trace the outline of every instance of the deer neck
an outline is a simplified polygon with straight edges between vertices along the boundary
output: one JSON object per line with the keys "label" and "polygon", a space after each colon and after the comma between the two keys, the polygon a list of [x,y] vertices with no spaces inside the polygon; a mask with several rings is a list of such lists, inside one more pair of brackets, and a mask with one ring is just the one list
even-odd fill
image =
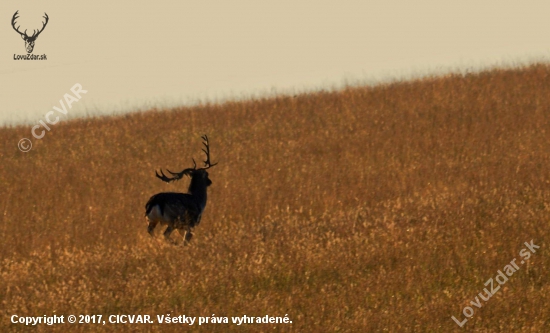
{"label": "deer neck", "polygon": [[188,190],[189,194],[191,194],[203,208],[206,206],[207,196],[207,188],[206,184],[203,180],[197,179],[192,179]]}

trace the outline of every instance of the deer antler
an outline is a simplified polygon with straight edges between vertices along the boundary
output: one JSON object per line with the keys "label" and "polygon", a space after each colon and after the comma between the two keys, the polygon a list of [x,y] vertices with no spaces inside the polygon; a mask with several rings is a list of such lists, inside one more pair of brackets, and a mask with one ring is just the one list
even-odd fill
{"label": "deer antler", "polygon": [[204,169],[205,170],[218,164],[218,163],[211,164],[210,157],[209,144],[208,139],[206,135],[205,135],[201,137],[205,142],[203,142],[203,145],[206,147],[201,150],[206,154],[206,160],[204,161],[205,167],[200,169]]}
{"label": "deer antler", "polygon": [[[29,37],[31,38],[36,38],[43,31],[47,24],[49,20],[47,13],[43,13],[46,14],[42,17],[45,19],[45,22],[42,22],[43,26],[42,28],[37,31],[37,29],[33,30],[33,35]],[[18,15],[18,11],[16,11],[12,18],[12,25],[13,29],[21,35],[26,37],[29,38],[28,34],[27,36],[26,29],[25,32],[21,32],[18,30],[20,26],[16,27],[15,28],[16,20],[20,17],[16,15]]]}
{"label": "deer antler", "polygon": [[194,171],[201,170],[205,170],[210,168],[218,164],[218,163],[211,164],[210,157],[209,144],[208,139],[206,135],[201,137],[204,141],[203,143],[204,147],[202,150],[206,155],[206,160],[204,160],[205,167],[197,169],[196,163],[193,158],[193,167],[185,169],[180,172],[173,172],[167,169],[168,172],[175,177],[170,178],[163,173],[162,168],[160,176],[155,170],[156,177],[167,183],[173,181],[181,179],[185,175],[191,176]]}
{"label": "deer antler", "polygon": [[42,17],[45,18],[45,22],[41,22],[43,23],[43,27],[37,32],[36,33],[34,29],[33,31],[33,35],[30,37],[35,37],[35,38],[43,31],[49,20],[48,14],[44,13],[46,15]]}
{"label": "deer antler", "polygon": [[161,171],[161,175],[160,175],[155,171],[157,177],[163,181],[168,183],[172,181],[175,181],[180,179],[185,175],[191,175],[192,172],[196,170],[196,162],[193,168],[184,169],[183,171],[176,173],[171,171],[167,169],[168,172],[174,176],[175,177],[169,178],[163,173],[162,168]]}
{"label": "deer antler", "polygon": [[26,29],[24,34],[18,30],[20,26],[16,27],[15,28],[16,20],[20,17],[16,15],[18,15],[18,11],[16,11],[12,18],[12,25],[13,29],[21,35],[25,35],[26,37]]}

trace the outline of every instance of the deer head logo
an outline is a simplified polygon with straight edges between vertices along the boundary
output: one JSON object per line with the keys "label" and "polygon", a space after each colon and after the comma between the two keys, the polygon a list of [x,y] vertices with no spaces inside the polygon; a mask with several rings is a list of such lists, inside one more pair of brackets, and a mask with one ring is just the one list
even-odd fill
{"label": "deer head logo", "polygon": [[44,29],[47,24],[49,19],[47,13],[43,13],[46,14],[42,17],[45,19],[45,22],[41,22],[43,23],[43,27],[39,30],[33,30],[33,32],[32,36],[28,36],[27,33],[27,29],[22,33],[19,29],[20,26],[15,27],[16,21],[19,17],[18,15],[18,11],[15,11],[17,12],[13,15],[12,22],[12,26],[14,30],[20,34],[22,38],[25,42],[25,47],[27,51],[28,54],[32,53],[35,43],[36,38],[37,38]]}

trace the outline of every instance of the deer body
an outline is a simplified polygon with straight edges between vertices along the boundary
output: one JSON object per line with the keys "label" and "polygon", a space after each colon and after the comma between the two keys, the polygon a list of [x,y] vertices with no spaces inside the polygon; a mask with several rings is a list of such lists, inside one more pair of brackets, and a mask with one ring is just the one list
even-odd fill
{"label": "deer body", "polygon": [[168,182],[181,179],[185,174],[192,178],[188,189],[188,193],[164,192],[153,195],[149,200],[145,206],[146,210],[145,215],[148,221],[148,232],[152,237],[155,228],[158,223],[168,226],[164,233],[165,240],[169,240],[172,232],[176,229],[184,238],[186,242],[189,242],[193,236],[192,231],[200,222],[207,200],[207,189],[212,183],[206,170],[217,164],[211,164],[209,153],[208,138],[203,136],[205,149],[202,150],[206,153],[205,167],[197,169],[194,161],[194,167],[186,169],[178,173],[174,173],[169,170],[166,170],[175,177],[169,178],[161,171],[161,176],[156,172],[156,176],[163,181]]}
{"label": "deer body", "polygon": [[169,239],[171,233],[176,229],[184,236],[186,241],[190,241],[194,227],[198,226],[203,212],[206,206],[207,196],[207,187],[211,184],[206,171],[194,173],[187,193],[165,192],[159,193],[151,197],[146,205],[146,216],[149,222],[148,231],[152,236],[155,228],[158,223],[168,226],[164,233],[165,238]]}

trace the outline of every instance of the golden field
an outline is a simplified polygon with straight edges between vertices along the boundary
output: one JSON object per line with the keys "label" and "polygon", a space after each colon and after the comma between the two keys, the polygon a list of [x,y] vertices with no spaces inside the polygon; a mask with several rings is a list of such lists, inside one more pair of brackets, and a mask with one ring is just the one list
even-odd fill
{"label": "golden field", "polygon": [[[31,126],[1,128],[0,200],[0,332],[48,332],[268,332],[550,332],[550,258],[547,244],[550,230],[550,66],[542,64],[513,69],[497,69],[476,74],[454,75],[368,87],[352,87],[336,92],[324,92],[168,110],[154,110],[122,116],[75,120],[57,124],[25,154],[17,149],[18,140],[30,136]],[[209,171],[212,184],[206,210],[190,246],[174,246],[147,234],[144,205],[152,194],[167,191],[187,191],[188,179],[166,185],[153,175],[160,167],[176,171],[192,166],[191,158],[202,160],[200,135],[209,134],[213,162],[220,162]],[[9,322],[12,316],[87,315],[150,315],[154,321],[158,315],[229,318],[229,324],[71,324],[27,326]],[[470,304],[492,278],[515,258],[519,268],[481,308]],[[293,324],[231,324],[231,317],[288,316]],[[530,240],[540,247],[523,265],[519,253]],[[463,309],[468,306],[475,311],[461,329],[450,317],[465,320]],[[181,243],[178,232],[171,237]]]}

